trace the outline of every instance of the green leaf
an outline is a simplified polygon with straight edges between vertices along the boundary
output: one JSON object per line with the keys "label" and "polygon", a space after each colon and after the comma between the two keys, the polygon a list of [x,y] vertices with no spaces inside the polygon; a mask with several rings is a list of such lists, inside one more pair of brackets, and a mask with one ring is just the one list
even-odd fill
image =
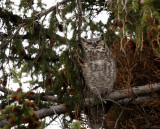
{"label": "green leaf", "polygon": [[77,120],[76,122],[75,120],[75,122],[71,124],[71,129],[81,129],[81,122]]}
{"label": "green leaf", "polygon": [[24,62],[20,72],[17,73],[18,77],[21,78],[22,77],[22,73],[27,71],[28,65],[28,63],[26,62]]}
{"label": "green leaf", "polygon": [[21,70],[22,72],[26,72],[28,67],[28,63],[26,61],[25,63],[24,61],[23,66]]}
{"label": "green leaf", "polygon": [[12,95],[8,95],[7,98],[8,99],[12,97]]}
{"label": "green leaf", "polygon": [[37,128],[40,129],[44,129],[45,127],[45,120],[41,122],[41,127]]}
{"label": "green leaf", "polygon": [[19,83],[20,82],[16,76],[13,80],[13,83]]}
{"label": "green leaf", "polygon": [[10,70],[13,75],[17,77],[17,74],[15,70],[10,68],[9,70]]}

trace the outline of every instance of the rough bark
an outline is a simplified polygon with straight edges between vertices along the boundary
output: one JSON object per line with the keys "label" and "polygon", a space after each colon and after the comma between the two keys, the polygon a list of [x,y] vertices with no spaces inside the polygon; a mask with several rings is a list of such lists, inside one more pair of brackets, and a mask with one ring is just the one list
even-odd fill
{"label": "rough bark", "polygon": [[[131,98],[135,98],[134,101],[141,102],[144,100],[149,99],[151,99],[151,96],[147,96],[149,94],[156,92],[160,90],[160,83],[157,83],[155,84],[146,85],[142,86],[134,87],[129,89],[121,90],[117,90],[109,94],[108,98],[105,99],[108,100],[108,99],[116,101],[121,104],[125,104],[134,99]],[[41,119],[47,117],[47,116],[63,114],[64,113],[67,111],[66,106],[63,104],[59,105],[49,107],[51,108],[46,108],[36,111],[37,114]],[[94,100],[92,99],[86,99],[85,103],[85,107],[86,106],[90,104],[94,104]],[[9,122],[6,120],[2,120],[0,123],[0,127],[2,127]],[[138,96],[142,95],[140,96],[144,95],[146,96],[141,97]],[[52,97],[50,97],[48,98],[52,100]],[[54,100],[56,99],[53,96]]]}
{"label": "rough bark", "polygon": [[36,112],[37,114],[41,119],[47,117],[45,116],[57,115],[62,114],[66,112],[66,106],[63,104],[55,106],[53,106],[49,107],[51,108],[46,108],[39,110]]}
{"label": "rough bark", "polygon": [[154,83],[156,84],[152,84],[141,86],[137,86],[132,88],[121,90],[117,90],[109,94],[110,95],[106,98],[114,100],[118,100],[126,98],[130,98],[134,97],[138,96],[137,97],[141,95],[145,95],[156,92],[160,90],[160,83]]}
{"label": "rough bark", "polygon": [[[46,108],[36,111],[36,112],[40,119],[47,117],[47,116],[56,115],[62,114],[66,112],[66,106],[63,104],[55,106],[53,106],[49,107],[51,108]],[[8,125],[8,121],[6,120],[2,120],[0,123],[0,127],[4,127],[7,123]]]}

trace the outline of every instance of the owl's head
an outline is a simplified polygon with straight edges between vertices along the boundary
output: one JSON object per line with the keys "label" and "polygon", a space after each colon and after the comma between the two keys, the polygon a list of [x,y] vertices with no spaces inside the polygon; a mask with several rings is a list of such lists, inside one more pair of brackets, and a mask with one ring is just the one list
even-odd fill
{"label": "owl's head", "polygon": [[82,45],[84,49],[84,50],[88,51],[89,50],[103,50],[105,47],[104,36],[102,35],[98,38],[86,39],[82,38]]}

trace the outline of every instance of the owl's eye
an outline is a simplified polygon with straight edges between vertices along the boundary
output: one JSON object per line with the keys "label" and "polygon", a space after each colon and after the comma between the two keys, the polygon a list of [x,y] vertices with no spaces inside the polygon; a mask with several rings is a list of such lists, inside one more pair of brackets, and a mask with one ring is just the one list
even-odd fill
{"label": "owl's eye", "polygon": [[87,42],[87,45],[92,45],[92,43],[91,42]]}
{"label": "owl's eye", "polygon": [[102,41],[100,40],[96,41],[97,44]]}

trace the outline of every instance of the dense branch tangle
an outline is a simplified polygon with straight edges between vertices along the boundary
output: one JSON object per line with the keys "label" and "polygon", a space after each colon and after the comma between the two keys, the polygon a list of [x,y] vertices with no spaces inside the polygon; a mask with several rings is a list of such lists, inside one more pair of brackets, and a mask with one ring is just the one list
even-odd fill
{"label": "dense branch tangle", "polygon": [[[53,80],[55,77],[54,73],[58,73],[58,69],[56,70],[53,66],[57,67],[57,68],[62,66],[58,63],[61,57],[59,57],[53,49],[52,49],[56,43],[62,44],[66,44],[69,40],[64,37],[62,37],[55,33],[56,28],[52,28],[51,32],[48,28],[44,28],[43,21],[40,25],[39,21],[42,17],[47,15],[51,12],[55,10],[62,4],[70,0],[64,0],[51,8],[30,18],[22,18],[19,16],[9,12],[8,10],[2,11],[1,7],[1,17],[4,23],[3,26],[7,26],[7,32],[2,32],[1,36],[0,53],[1,58],[1,62],[0,66],[3,74],[0,78],[0,86],[2,86],[1,91],[5,93],[4,96],[8,95],[14,99],[14,93],[10,94],[12,91],[5,88],[8,81],[10,75],[16,79],[21,81],[21,75],[18,75],[17,68],[19,67],[21,70],[20,72],[26,72],[32,77],[33,87],[36,84],[42,88],[53,87]],[[19,105],[25,105],[28,103],[30,106],[35,104],[28,100],[22,104],[21,100],[25,93],[21,92],[15,98]],[[42,100],[49,101],[49,97],[43,99],[38,94],[34,96],[37,100],[34,99],[34,103],[38,103],[38,97],[41,101],[41,107],[45,112],[45,102]],[[22,110],[23,113],[23,109],[18,109],[21,107],[15,105],[13,101],[8,100],[4,99],[1,106],[4,107],[9,103],[16,106],[11,109],[14,113],[15,109]],[[12,75],[10,73],[6,72],[7,68],[5,70],[5,63],[10,61],[14,62],[13,63]],[[14,118],[7,118],[11,127],[16,123]],[[27,63],[28,66],[22,70],[22,65],[23,63]],[[39,114],[39,118],[43,118],[50,115],[48,114],[43,117]],[[7,114],[7,110],[4,110],[5,114],[9,115],[10,117],[14,115]],[[43,76],[40,81],[38,77],[40,74]],[[32,122],[29,126],[35,126],[36,124]],[[9,49],[9,54],[7,55],[4,53]],[[38,121],[38,117],[34,114],[29,114],[35,116]],[[1,126],[1,127],[5,126],[7,121]],[[22,45],[27,44],[26,47]],[[18,81],[21,86],[22,83]],[[27,31],[23,31],[24,28]],[[40,124],[37,122],[37,126]],[[34,81],[35,76],[37,76]],[[21,119],[26,119],[25,117]],[[44,112],[41,114],[44,115]],[[36,46],[34,45],[39,44]]]}
{"label": "dense branch tangle", "polygon": [[[75,0],[64,0],[46,10],[39,6],[43,10],[40,12],[35,12],[28,18],[25,11],[23,18],[20,16],[12,13],[6,8],[0,8],[0,18],[2,19],[3,27],[6,27],[5,32],[0,32],[0,38],[1,42],[0,47],[0,71],[1,69],[0,78],[0,90],[5,94],[1,98],[3,101],[0,106],[4,108],[8,105],[6,109],[12,112],[12,109],[15,113],[15,108],[19,104],[15,105],[14,104],[20,102],[21,97],[25,102],[20,105],[34,106],[33,101],[39,108],[36,112],[40,119],[57,114],[68,114],[72,116],[73,113],[82,111],[89,105],[97,105],[93,98],[83,98],[84,83],[80,65],[79,64],[83,65],[82,53],[77,46],[78,42],[76,41],[77,33],[80,42],[81,33],[91,30],[94,36],[98,33],[104,33],[107,43],[118,37],[114,32],[115,30],[113,23],[116,13],[111,13],[107,24],[103,24],[102,22],[94,23],[93,18],[103,10],[105,9],[105,3],[103,0],[95,1],[91,0],[87,1],[82,0],[78,5]],[[136,87],[124,90],[117,90],[110,94],[104,101],[111,101],[114,103],[125,104],[129,102],[137,102],[138,104],[144,100],[153,98],[151,94],[159,91],[159,83],[155,83],[155,84]],[[11,99],[14,98],[14,92],[6,87],[9,77],[11,77],[21,85],[23,90],[23,83],[21,82],[22,72],[27,74],[32,78],[30,82],[27,86],[32,91],[38,92],[29,99],[25,98],[27,93],[25,92],[18,92],[16,98],[16,102]],[[24,2],[20,7],[29,10],[32,6],[32,1],[21,1]],[[73,35],[71,39],[67,39],[68,26],[71,26],[71,30],[73,31]],[[11,125],[14,119],[7,119],[0,122],[0,126],[3,127],[8,121]],[[51,13],[48,26],[44,25],[45,18]],[[9,72],[5,72],[8,67],[5,63],[13,62],[10,66],[12,70]],[[64,45],[66,49],[57,53],[55,49],[63,47]],[[39,88],[43,88],[44,93],[38,93]],[[79,115],[75,114],[74,119],[80,119]],[[64,32],[64,36],[60,36],[57,32]],[[118,66],[119,70],[124,70],[122,66]],[[77,15],[76,6],[78,7],[79,15]],[[66,15],[70,13],[72,16],[68,18]],[[95,4],[99,8],[92,8]],[[57,15],[61,15],[59,20],[57,19]],[[107,32],[103,30],[107,28]],[[10,109],[13,104],[15,106]],[[118,0],[113,2],[113,3],[118,2]],[[5,98],[8,94],[8,99]],[[128,85],[123,87],[129,87]],[[64,115],[64,121],[66,121]],[[124,8],[124,10],[128,8]]]}
{"label": "dense branch tangle", "polygon": [[[33,5],[35,1],[21,1],[19,9],[24,9],[24,13],[23,18],[20,16],[9,11],[9,9],[2,7],[0,10],[2,15],[0,17],[3,23],[2,27],[6,28],[4,32],[1,32],[0,37],[1,41],[0,48],[1,73],[4,75],[0,76],[0,80],[1,91],[5,93],[3,97],[9,96],[8,100],[4,99],[3,101],[2,108],[6,105],[10,104],[6,110],[4,109],[5,114],[11,115],[7,113],[8,108],[15,111],[16,108],[20,108],[19,106],[14,104],[17,102],[21,105],[25,105],[30,103],[27,101],[31,101],[33,107],[32,99],[37,106],[41,105],[40,110],[47,111],[42,108],[46,108],[46,100],[53,101],[54,95],[58,95],[56,102],[57,104],[64,103],[71,108],[66,112],[70,112],[73,110],[78,110],[84,101],[80,101],[82,98],[82,94],[81,94],[84,84],[80,71],[80,67],[77,60],[77,51],[71,51],[75,46],[77,50],[76,40],[75,36],[70,40],[57,34],[57,31],[67,31],[67,27],[70,19],[65,17],[66,14],[72,11],[76,5],[75,1],[67,0],[63,0],[50,8],[46,10],[43,10],[42,4],[38,2],[39,6],[43,11],[39,13],[33,11],[32,17],[27,17],[27,10],[32,10]],[[22,77],[22,73],[27,73],[32,79],[28,86],[29,88],[31,84],[32,89],[43,88],[47,95],[48,91],[52,94],[52,97],[46,97],[45,99],[37,94],[35,95],[36,97],[29,100],[25,97],[26,92],[19,92],[15,98],[15,94],[10,90],[6,88],[6,83],[8,87],[8,81],[10,77],[14,79],[23,88],[23,84],[21,81]],[[56,53],[55,48],[64,45],[69,46],[69,50],[63,51],[61,55]],[[56,16],[58,11],[64,13],[64,17],[63,21],[59,22]],[[49,19],[49,27],[44,27],[44,20],[48,14],[52,13]],[[10,126],[13,126],[13,118],[8,119]],[[12,70],[10,72],[6,72],[9,66]],[[6,67],[6,63],[11,62],[11,65]],[[75,108],[70,105],[79,105]],[[90,6],[86,3],[86,9]],[[50,116],[49,113],[43,117]],[[16,102],[11,99],[13,98],[16,99]],[[21,104],[21,99],[25,101]],[[47,105],[49,106],[52,105],[52,102]],[[74,31],[77,33],[77,27]],[[39,115],[38,112],[39,118],[44,118]],[[11,7],[13,3],[9,3]],[[81,21],[82,20],[82,16],[80,16]],[[80,22],[79,29],[80,29],[81,24]],[[75,13],[73,17],[76,17]],[[78,59],[79,57],[82,55],[78,55]],[[73,74],[74,71],[77,74]],[[51,115],[54,115],[53,111]],[[3,123],[1,127],[5,125]],[[19,69],[17,72],[17,68]],[[64,111],[60,113],[64,113]],[[92,3],[95,4],[95,2]],[[74,22],[77,23],[77,21]]]}

